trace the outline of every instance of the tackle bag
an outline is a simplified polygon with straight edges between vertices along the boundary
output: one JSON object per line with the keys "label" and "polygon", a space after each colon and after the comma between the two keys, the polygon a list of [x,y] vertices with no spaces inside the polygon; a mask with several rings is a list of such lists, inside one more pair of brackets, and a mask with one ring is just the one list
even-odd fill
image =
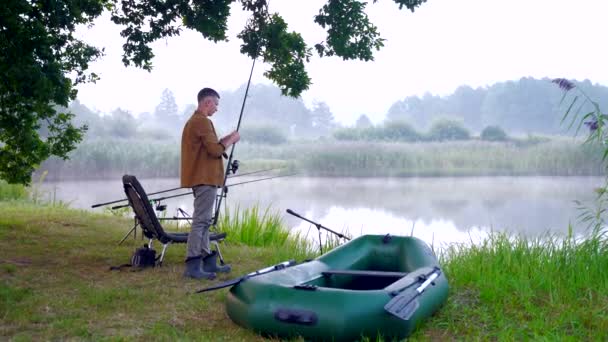
{"label": "tackle bag", "polygon": [[114,266],[110,267],[110,270],[119,270],[124,267],[134,267],[134,270],[141,270],[148,267],[155,267],[157,259],[155,250],[151,248],[147,245],[143,245],[143,247],[136,249],[131,258],[131,262],[129,264],[125,264],[118,266]]}

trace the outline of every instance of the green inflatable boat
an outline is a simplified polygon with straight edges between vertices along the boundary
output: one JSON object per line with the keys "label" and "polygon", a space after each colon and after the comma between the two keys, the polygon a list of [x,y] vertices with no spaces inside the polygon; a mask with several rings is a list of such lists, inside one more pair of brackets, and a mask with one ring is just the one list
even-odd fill
{"label": "green inflatable boat", "polygon": [[439,309],[447,299],[448,283],[432,250],[422,241],[413,237],[405,237],[374,235],[366,235],[357,238],[311,261],[244,279],[232,287],[227,298],[227,313],[234,322],[264,335],[285,338],[300,336],[314,340],[347,341],[357,340],[364,336],[375,337],[379,335],[389,339],[407,337],[426,319]]}

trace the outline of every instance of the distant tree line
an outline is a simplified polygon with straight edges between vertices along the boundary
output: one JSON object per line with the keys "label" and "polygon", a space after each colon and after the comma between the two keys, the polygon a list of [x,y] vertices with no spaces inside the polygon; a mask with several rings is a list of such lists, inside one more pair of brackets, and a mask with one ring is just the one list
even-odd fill
{"label": "distant tree line", "polygon": [[[458,87],[453,94],[443,97],[426,94],[422,97],[412,96],[396,102],[391,106],[387,114],[387,120],[393,120],[410,122],[420,129],[428,129],[433,122],[439,118],[460,119],[467,128],[477,132],[488,126],[498,126],[509,132],[518,133],[533,133],[556,134],[564,133],[567,126],[560,122],[564,114],[564,106],[560,107],[560,103],[563,93],[548,79],[523,78],[517,81],[500,82],[487,87],[474,89],[466,85]],[[601,108],[605,108],[608,104],[608,87],[593,84],[588,80],[580,82],[573,82],[592,98],[598,100]],[[584,113],[592,111],[591,103],[587,103],[580,108],[573,108]]]}
{"label": "distant tree line", "polygon": [[[409,123],[402,121],[387,121],[380,125],[375,126],[371,125],[360,125],[353,127],[339,129],[334,132],[334,136],[337,140],[348,141],[380,141],[407,142],[430,141],[447,141],[468,140],[472,138],[472,133],[464,125],[461,119],[436,119],[427,132],[421,132]],[[491,141],[505,141],[509,140],[507,133],[501,128],[497,126],[488,126],[481,131],[480,140]]]}
{"label": "distant tree line", "polygon": [[[396,102],[390,107],[385,120],[375,127],[367,115],[360,115],[353,127],[344,127],[336,122],[329,106],[323,102],[315,102],[311,108],[307,107],[302,100],[283,96],[277,87],[263,84],[254,85],[250,88],[241,129],[243,140],[255,143],[280,144],[292,139],[312,139],[325,136],[332,136],[339,140],[416,141],[427,140],[465,140],[478,135],[484,140],[505,141],[510,134],[525,133],[557,134],[565,133],[565,126],[561,121],[565,108],[559,106],[562,94],[548,79],[523,78],[518,81],[501,82],[487,87],[474,89],[468,86],[460,86],[453,94],[442,97],[427,94],[421,97],[411,96]],[[179,108],[172,92],[166,88],[160,96],[154,111],[135,115],[127,110],[118,108],[109,113],[94,112],[75,99],[68,108],[75,116],[75,123],[88,125],[87,138],[128,138],[163,140],[179,138],[184,124],[196,109],[194,102]],[[236,90],[221,92],[220,112],[213,118],[219,135],[235,128],[241,110],[245,85]],[[600,101],[600,107],[608,106],[608,87],[595,85],[587,80],[576,83],[592,97]],[[586,104],[581,108],[573,108],[585,112],[591,104]]]}
{"label": "distant tree line", "polygon": [[[330,135],[338,126],[328,105],[323,102],[315,102],[310,110],[302,100],[283,96],[277,87],[266,85],[254,85],[250,88],[242,124],[243,141],[258,143],[278,144],[294,138],[314,138]],[[109,113],[101,113],[93,111],[77,100],[70,103],[69,110],[76,115],[74,121],[78,124],[85,124],[89,127],[85,138],[139,138],[161,140],[179,137],[185,123],[195,111],[196,107],[194,103],[186,105],[180,112],[173,93],[165,88],[153,113],[145,112],[136,116],[130,111],[118,108]],[[244,86],[233,92],[222,92],[219,115],[213,118],[218,134],[232,130],[236,127],[242,104],[244,92]]]}

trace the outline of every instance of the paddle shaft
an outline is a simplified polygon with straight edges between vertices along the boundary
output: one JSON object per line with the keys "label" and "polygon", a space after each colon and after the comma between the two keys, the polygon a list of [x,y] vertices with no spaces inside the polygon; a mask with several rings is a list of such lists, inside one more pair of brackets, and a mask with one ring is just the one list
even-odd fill
{"label": "paddle shaft", "polygon": [[295,260],[292,259],[275,265],[271,266],[249,273],[244,276],[237,278],[212,286],[196,291],[195,293],[200,293],[210,291],[227,287],[235,285],[247,279],[264,274],[284,269],[292,266],[296,264]]}

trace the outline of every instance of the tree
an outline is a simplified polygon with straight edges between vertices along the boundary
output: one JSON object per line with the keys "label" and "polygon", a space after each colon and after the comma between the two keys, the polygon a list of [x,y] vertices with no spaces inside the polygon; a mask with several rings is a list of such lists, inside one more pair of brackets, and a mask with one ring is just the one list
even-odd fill
{"label": "tree", "polygon": [[[0,88],[0,177],[11,183],[29,184],[34,168],[51,155],[67,158],[67,154],[81,140],[86,127],[76,127],[71,123],[72,115],[65,112],[57,112],[56,106],[67,108],[70,100],[75,98],[75,85],[96,79],[96,74],[85,74],[89,63],[101,55],[101,51],[84,43],[73,36],[75,25],[88,24],[104,10],[106,2],[97,0],[83,1],[70,0],[53,2],[41,1],[9,0],[3,2],[0,8]],[[48,134],[40,135],[38,131],[44,124]]]}
{"label": "tree", "polygon": [[135,136],[137,129],[137,122],[133,116],[129,111],[118,108],[113,111],[109,117],[104,117],[106,129],[108,134],[113,137],[122,138],[131,138]]}
{"label": "tree", "polygon": [[490,141],[505,141],[509,138],[508,137],[506,133],[501,127],[497,126],[487,126],[487,127],[483,129],[480,135],[481,140]]}
{"label": "tree", "polygon": [[[84,43],[73,35],[77,25],[89,25],[105,11],[111,11],[112,22],[124,26],[121,35],[125,39],[123,63],[151,70],[154,55],[150,46],[151,42],[180,34],[183,28],[195,30],[213,42],[226,41],[227,21],[232,3],[238,3],[251,15],[245,27],[238,36],[243,42],[240,52],[254,58],[260,58],[271,66],[264,75],[276,83],[284,94],[296,97],[309,87],[311,81],[304,66],[313,52],[298,32],[288,32],[287,24],[279,14],[269,12],[267,0],[139,0],[129,1],[107,0],[5,0],[0,7],[0,132],[0,177],[13,183],[29,183],[35,167],[52,154],[64,158],[81,140],[86,127],[75,127],[71,122],[72,114],[55,111],[55,106],[68,107],[69,102],[77,97],[76,85],[85,82],[95,82],[97,75],[87,72],[89,64],[102,55],[102,50]],[[320,56],[338,56],[344,59],[373,60],[373,51],[382,47],[383,43],[376,26],[370,22],[364,9],[368,3],[358,0],[328,0],[313,20],[328,32],[326,40],[313,46]],[[427,0],[392,0],[400,6],[413,11]],[[41,137],[38,133],[42,121],[48,125],[48,135]]]}
{"label": "tree", "polygon": [[164,89],[161,96],[161,100],[155,109],[155,117],[162,122],[167,122],[172,121],[177,119],[178,115],[178,107],[176,103],[175,98],[172,92],[168,89]]}
{"label": "tree", "polygon": [[372,122],[367,115],[363,114],[361,114],[357,120],[355,124],[355,127],[359,129],[362,129],[374,127]]}
{"label": "tree", "polygon": [[[310,134],[312,127],[311,112],[305,105],[301,98],[295,98],[282,96],[280,89],[272,85],[258,84],[254,85],[252,84],[249,90],[250,97],[247,100],[246,105],[247,109],[245,117],[259,125],[268,125],[277,127],[285,132],[289,132],[290,137],[304,137]],[[223,113],[215,119],[214,123],[217,123],[217,128],[226,132],[231,131],[235,129],[243,103],[243,98],[246,86],[247,85],[243,85],[234,92],[221,93],[220,110]]]}
{"label": "tree", "polygon": [[312,119],[312,126],[313,130],[317,133],[317,136],[325,136],[329,134],[332,130],[336,128],[336,124],[332,113],[328,105],[324,102],[315,102],[313,105],[313,109],[311,113]]}
{"label": "tree", "polygon": [[461,121],[448,119],[437,119],[432,125],[428,133],[428,138],[433,141],[440,141],[463,140],[468,140],[470,137],[470,133],[464,126]]}
{"label": "tree", "polygon": [[485,92],[482,88],[474,89],[469,86],[464,85],[457,88],[452,95],[448,96],[445,100],[445,111],[448,111],[452,115],[463,119],[464,125],[475,130],[479,130],[482,126],[481,121],[481,107],[485,96]]}
{"label": "tree", "polygon": [[179,117],[178,108],[173,93],[168,89],[164,89],[162,93],[160,103],[156,106],[154,114],[155,119],[154,121],[154,125],[147,125],[154,129],[164,129],[174,134],[178,132],[181,134],[181,122]]}

